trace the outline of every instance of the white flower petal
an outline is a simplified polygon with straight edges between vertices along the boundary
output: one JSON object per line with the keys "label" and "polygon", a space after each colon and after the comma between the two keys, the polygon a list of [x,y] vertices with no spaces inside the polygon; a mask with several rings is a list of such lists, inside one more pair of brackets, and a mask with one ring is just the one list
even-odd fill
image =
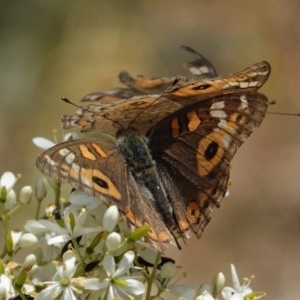
{"label": "white flower petal", "polygon": [[[193,300],[195,297],[196,292],[195,289],[187,289],[182,293],[181,298],[188,300]],[[203,298],[206,300],[214,300],[212,296],[211,298]]]}
{"label": "white flower petal", "polygon": [[70,133],[65,134],[63,138],[64,141],[68,141],[72,139],[72,140],[77,139],[79,139],[79,137],[77,133],[73,132],[68,132]]}
{"label": "white flower petal", "polygon": [[46,220],[41,219],[40,221],[39,219],[39,223],[44,226],[50,231],[57,234],[68,234],[68,232],[63,228],[57,224],[53,222]]}
{"label": "white flower petal", "polygon": [[37,137],[32,139],[33,143],[38,147],[44,150],[46,150],[54,146],[56,146],[54,145],[56,144],[51,141],[42,137]]}
{"label": "white flower petal", "polygon": [[35,220],[28,220],[24,226],[25,230],[32,233],[36,235],[40,235],[43,234],[49,230],[43,225],[39,222]]}
{"label": "white flower petal", "polygon": [[106,272],[108,276],[114,276],[115,274],[115,263],[114,258],[110,255],[108,255],[104,257],[103,261],[103,265]]}
{"label": "white flower petal", "polygon": [[6,288],[4,284],[0,282],[0,299],[7,299],[7,295],[8,297],[7,293]]}
{"label": "white flower petal", "polygon": [[91,203],[98,202],[99,204],[99,206],[102,202],[98,198],[94,197],[92,197],[83,192],[79,191],[76,191],[76,193],[71,194],[69,198],[69,202],[76,205],[81,207],[90,205]]}
{"label": "white flower petal", "polygon": [[11,172],[4,172],[2,176],[1,175],[0,184],[0,189],[5,186],[8,194],[11,189],[12,189],[15,184],[17,180],[17,177]]}
{"label": "white flower petal", "polygon": [[59,244],[64,244],[69,241],[70,241],[71,237],[69,235],[65,234],[66,235],[60,235],[53,237],[49,238],[47,242],[48,245]]}
{"label": "white flower petal", "polygon": [[32,283],[38,286],[39,282],[43,282],[47,280],[48,280],[53,277],[56,271],[56,269],[54,265],[50,262],[44,266],[39,266],[38,272],[35,274],[33,280],[32,278]]}
{"label": "white flower petal", "polygon": [[113,300],[117,299],[117,290],[113,285],[109,285],[108,297],[107,300]]}
{"label": "white flower petal", "polygon": [[86,209],[83,208],[76,219],[75,226],[73,230],[74,236],[76,236],[76,237],[80,234],[77,234],[81,231],[79,230],[82,230],[84,224],[87,216],[87,212]]}
{"label": "white flower petal", "polygon": [[199,286],[196,284],[188,284],[178,285],[174,284],[173,286],[172,284],[168,287],[170,291],[170,292],[176,296],[181,296],[184,292],[188,290],[192,290],[196,291],[196,288],[197,290]]}
{"label": "white flower petal", "polygon": [[35,300],[53,300],[53,294],[58,295],[62,292],[62,288],[61,287],[58,283],[54,282],[55,283],[51,285],[39,292]]}
{"label": "white flower petal", "polygon": [[143,294],[145,291],[145,287],[142,282],[139,281],[135,279],[127,279],[125,280],[128,285],[127,287],[122,287],[122,289],[123,289],[130,294],[137,295]]}
{"label": "white flower petal", "polygon": [[213,296],[207,291],[205,291],[207,290],[203,291],[202,295],[198,296],[195,300],[214,300]]}
{"label": "white flower petal", "polygon": [[61,299],[68,300],[77,300],[77,299],[74,294],[72,290],[70,289],[72,288],[65,288],[63,292],[63,295]]}
{"label": "white flower petal", "polygon": [[75,265],[76,259],[75,253],[73,251],[69,250],[63,254],[63,259],[65,268],[64,269],[62,273],[61,272],[62,277],[66,277],[70,279],[72,278],[74,273],[76,269]]}
{"label": "white flower petal", "polygon": [[232,284],[233,288],[235,291],[239,291],[240,289],[240,284],[238,276],[234,265],[232,264],[231,263],[231,268],[232,280]]}
{"label": "white flower petal", "polygon": [[[4,274],[1,274],[0,277],[0,281],[3,285],[6,291],[8,297],[9,294],[9,297],[13,297],[15,294],[14,288],[12,282],[10,278]],[[3,297],[3,299],[7,299],[5,298]]]}
{"label": "white flower petal", "polygon": [[12,229],[11,234],[11,235],[13,242],[14,248],[15,250],[16,246],[18,243],[23,233],[21,232],[23,231],[13,231]]}
{"label": "white flower petal", "polygon": [[227,287],[223,288],[223,289],[221,293],[224,300],[243,300],[243,296],[239,293],[234,290],[234,289],[230,287]]}
{"label": "white flower petal", "polygon": [[115,277],[121,276],[122,275],[128,271],[128,270],[131,266],[133,262],[135,256],[133,252],[131,251],[127,251],[129,252],[126,252],[121,260],[118,268],[115,273]]}
{"label": "white flower petal", "polygon": [[86,289],[93,290],[97,290],[105,288],[109,285],[110,281],[107,277],[103,282],[101,282],[96,278],[88,278],[83,281],[83,284]]}
{"label": "white flower petal", "polygon": [[[137,243],[136,246],[138,254],[146,261],[152,264],[154,264],[156,260],[157,254],[154,250],[143,245]],[[159,264],[161,261],[160,259]]]}

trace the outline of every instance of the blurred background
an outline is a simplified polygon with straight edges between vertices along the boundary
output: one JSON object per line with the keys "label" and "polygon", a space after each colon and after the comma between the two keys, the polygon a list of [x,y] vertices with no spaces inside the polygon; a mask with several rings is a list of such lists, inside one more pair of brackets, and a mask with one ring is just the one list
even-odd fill
{"label": "blurred background", "polygon": [[[300,113],[300,84],[300,2],[296,0],[242,1],[238,0],[218,1],[191,0],[185,1],[136,1],[61,1],[57,0],[29,1],[0,0],[0,174],[7,170],[24,175],[16,187],[17,192],[24,185],[33,185],[39,174],[35,167],[35,159],[41,151],[31,141],[33,137],[42,136],[52,139],[51,129],[57,128],[60,137],[60,115],[73,114],[76,109],[62,102],[60,98],[64,96],[77,102],[88,93],[120,85],[117,76],[123,69],[133,75],[142,74],[149,77],[185,74],[181,64],[194,57],[178,48],[182,43],[197,50],[209,59],[221,75],[228,75],[261,60],[268,60],[272,67],[271,77],[261,91],[278,103],[270,111]],[[239,150],[233,161],[231,176],[230,196],[225,199],[221,208],[214,211],[212,220],[201,239],[191,238],[182,250],[170,249],[167,254],[175,259],[178,265],[183,266],[188,275],[186,283],[208,283],[217,272],[223,271],[230,285],[230,263],[234,263],[241,278],[255,274],[256,278],[252,285],[253,289],[266,291],[270,300],[295,298],[299,293],[300,256],[300,118],[296,117],[267,115],[262,125]],[[15,228],[21,228],[25,220],[34,217],[33,210],[29,209],[27,215],[22,211],[14,217]]]}

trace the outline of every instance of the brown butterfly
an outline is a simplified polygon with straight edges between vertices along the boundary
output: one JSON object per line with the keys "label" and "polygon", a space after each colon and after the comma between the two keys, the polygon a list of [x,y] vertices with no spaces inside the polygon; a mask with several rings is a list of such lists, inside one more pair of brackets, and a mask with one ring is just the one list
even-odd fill
{"label": "brown butterfly", "polygon": [[[91,103],[78,110],[74,116],[62,116],[63,128],[68,129],[80,128],[82,132],[103,132],[114,135],[116,130],[114,123],[110,121],[121,122],[124,127],[128,127],[131,122],[133,126],[137,127],[141,133],[146,133],[149,128],[168,115],[188,105],[210,97],[221,95],[230,94],[241,91],[245,91],[256,92],[266,81],[270,73],[270,66],[268,62],[263,61],[255,64],[237,73],[224,77],[217,77],[202,79],[195,79],[187,81],[181,77],[176,77],[181,79],[173,86],[175,77],[167,78],[146,79],[145,77],[139,78],[135,80],[126,73],[127,81],[125,81],[123,77],[122,82],[127,84],[129,88],[116,88],[104,91],[89,94],[82,99],[82,101]],[[200,59],[189,63],[189,67],[195,63],[194,71],[198,68],[206,70],[211,70],[211,68],[204,67],[199,63]],[[216,73],[215,69],[214,72],[206,72],[205,75],[211,77]],[[105,116],[106,118],[97,117],[97,114]],[[206,60],[201,60],[202,64],[206,64]],[[145,108],[146,112],[138,115]],[[120,72],[121,77],[124,72]],[[142,89],[144,94],[141,94]],[[159,97],[158,101],[155,100]]]}
{"label": "brown butterfly", "polygon": [[[79,127],[84,131],[94,130],[112,133],[118,125],[115,142],[98,139],[80,139],[59,144],[41,154],[37,159],[37,167],[45,175],[57,179],[63,183],[70,183],[74,188],[103,199],[110,204],[115,204],[126,218],[130,226],[134,228],[149,224],[151,229],[147,237],[154,248],[163,251],[171,244],[177,245],[177,235],[187,238],[192,232],[199,238],[210,220],[212,208],[219,206],[226,192],[229,176],[229,165],[237,149],[252,132],[254,127],[260,126],[267,110],[268,100],[264,95],[257,92],[267,79],[271,69],[267,62],[261,62],[231,76],[220,78],[194,80],[171,87],[160,97],[156,95],[140,95],[127,98],[104,99],[110,93],[106,91],[98,100],[90,99],[93,103],[79,110],[75,117],[63,117],[64,128]],[[101,115],[114,119],[115,123],[101,117]],[[133,80],[134,84],[140,87],[139,82]]]}

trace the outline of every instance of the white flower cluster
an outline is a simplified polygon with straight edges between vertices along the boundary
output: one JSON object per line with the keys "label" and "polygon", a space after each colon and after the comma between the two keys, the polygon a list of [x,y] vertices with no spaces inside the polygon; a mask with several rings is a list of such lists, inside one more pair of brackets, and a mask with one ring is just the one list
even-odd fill
{"label": "white flower cluster", "polygon": [[[41,204],[47,196],[47,182],[41,178],[36,181],[35,194],[38,209],[30,217],[35,219],[28,220],[21,231],[13,231],[10,227],[14,211],[27,205],[32,197],[33,191],[31,187],[22,187],[18,201],[13,188],[17,180],[16,176],[10,172],[5,172],[1,178],[0,183],[0,212],[4,230],[4,236],[0,238],[4,243],[0,261],[0,299],[24,299],[51,300],[56,299],[71,300],[82,299],[86,300],[103,299],[164,299],[209,300],[216,299],[220,294],[225,300],[258,299],[265,295],[261,292],[253,292],[249,286],[251,280],[246,280],[243,285],[240,285],[234,266],[231,267],[233,287],[225,287],[225,276],[221,273],[216,275],[211,285],[205,284],[180,285],[179,281],[183,276],[172,259],[163,257],[141,241],[149,230],[148,225],[131,232],[124,221],[116,206],[109,206],[97,198],[91,197],[80,191],[73,192],[67,201],[60,197],[60,184],[54,180],[48,180],[49,184],[55,193],[54,203],[47,205],[45,211],[41,211]],[[28,255],[22,264],[16,261],[16,254],[21,252],[25,248],[32,248],[32,254]],[[43,143],[48,147],[52,143],[41,138],[37,138],[35,144]]]}

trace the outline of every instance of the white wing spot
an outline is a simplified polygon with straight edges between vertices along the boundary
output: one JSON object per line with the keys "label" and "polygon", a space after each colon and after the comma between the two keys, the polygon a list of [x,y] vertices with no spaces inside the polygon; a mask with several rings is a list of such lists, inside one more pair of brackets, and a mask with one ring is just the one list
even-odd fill
{"label": "white wing spot", "polygon": [[83,173],[84,171],[84,169],[79,167],[81,166],[77,165],[79,164],[74,163],[72,165],[72,170],[73,168],[74,172],[79,173],[80,169]]}
{"label": "white wing spot", "polygon": [[232,139],[230,135],[229,134],[225,134],[227,135],[224,135],[223,140],[223,142],[225,149],[229,149],[229,148],[231,145],[231,141]]}
{"label": "white wing spot", "polygon": [[65,159],[67,163],[68,164],[72,164],[75,159],[75,154],[71,152],[65,157]]}
{"label": "white wing spot", "polygon": [[67,148],[63,148],[59,150],[59,154],[62,156],[66,156],[69,152],[70,154],[70,150],[67,149]]}
{"label": "white wing spot", "polygon": [[223,109],[225,108],[225,104],[224,101],[220,101],[212,104],[210,113],[212,117],[218,118],[223,119],[221,118],[226,118],[227,116],[226,112]]}
{"label": "white wing spot", "polygon": [[92,183],[88,178],[81,174],[80,178],[82,183],[87,186],[90,187],[94,186],[92,184]]}
{"label": "white wing spot", "polygon": [[249,83],[247,82],[240,82],[240,86],[241,88],[245,88],[249,87]]}
{"label": "white wing spot", "polygon": [[240,86],[238,82],[236,81],[230,81],[228,82],[231,87],[233,87]]}
{"label": "white wing spot", "polygon": [[235,133],[236,135],[236,130],[233,128],[229,126],[228,125],[227,121],[223,119],[223,120],[221,119],[218,124],[218,128],[219,127],[230,133],[234,135]]}
{"label": "white wing spot", "polygon": [[46,161],[46,162],[52,166],[56,166],[56,165],[55,161],[52,160],[49,155],[45,155],[44,158]]}
{"label": "white wing spot", "polygon": [[222,90],[225,90],[230,88],[231,87],[229,83],[226,84],[222,86]]}
{"label": "white wing spot", "polygon": [[246,109],[248,107],[248,103],[247,99],[245,95],[243,95],[240,97],[241,103],[241,105],[242,109]]}
{"label": "white wing spot", "polygon": [[211,109],[223,109],[225,108],[225,104],[224,101],[220,101],[216,102],[211,105]]}
{"label": "white wing spot", "polygon": [[252,87],[258,86],[258,83],[260,82],[256,81],[252,81],[254,82],[250,82],[249,86]]}

